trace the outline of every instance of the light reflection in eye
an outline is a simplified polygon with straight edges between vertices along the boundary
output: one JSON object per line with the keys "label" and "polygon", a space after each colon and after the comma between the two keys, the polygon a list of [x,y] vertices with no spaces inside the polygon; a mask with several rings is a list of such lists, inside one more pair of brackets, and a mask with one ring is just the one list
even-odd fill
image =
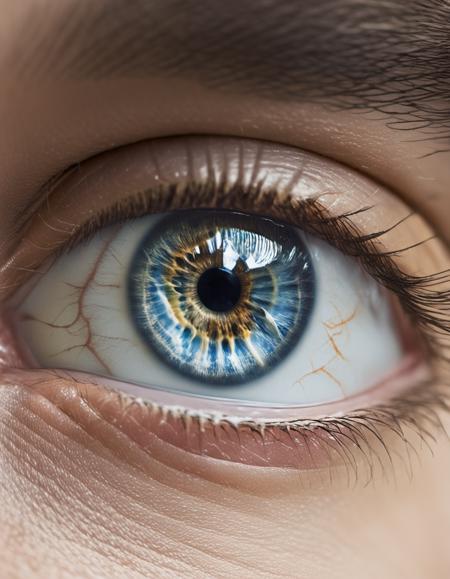
{"label": "light reflection in eye", "polygon": [[[323,241],[299,231],[295,233],[309,258],[316,278],[315,304],[304,332],[300,337],[290,326],[283,340],[295,338],[289,352],[275,363],[270,371],[250,380],[241,379],[239,384],[219,384],[197,378],[198,369],[183,374],[176,370],[168,358],[162,362],[163,350],[157,354],[138,330],[130,314],[129,303],[130,268],[138,250],[164,217],[146,216],[119,227],[105,228],[88,242],[61,256],[28,295],[19,309],[19,330],[39,365],[94,373],[141,385],[210,398],[226,398],[257,404],[308,405],[340,400],[369,388],[400,367],[404,361],[405,355],[387,294],[353,259],[345,256]],[[202,212],[178,213],[184,228]],[[253,228],[260,218],[248,216]],[[280,295],[281,304],[286,303],[286,296]],[[298,285],[303,283],[299,271]]]}
{"label": "light reflection in eye", "polygon": [[224,384],[245,383],[277,366],[299,340],[310,318],[314,296],[314,274],[310,257],[294,228],[254,216],[227,212],[197,211],[189,215],[177,213],[170,215],[150,231],[150,236],[144,240],[132,261],[130,276],[130,296],[131,314],[142,336],[164,361],[188,376],[210,383]]}

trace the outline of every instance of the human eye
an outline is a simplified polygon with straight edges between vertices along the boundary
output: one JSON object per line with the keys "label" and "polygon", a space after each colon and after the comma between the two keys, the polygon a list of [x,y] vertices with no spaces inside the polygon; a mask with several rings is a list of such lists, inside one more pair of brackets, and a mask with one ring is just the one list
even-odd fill
{"label": "human eye", "polygon": [[[141,143],[102,155],[70,170],[52,185],[35,218],[31,219],[10,271],[14,295],[7,300],[8,317],[25,364],[37,368],[62,370],[78,384],[105,386],[132,409],[133,420],[162,439],[189,452],[250,465],[309,469],[357,451],[366,457],[387,448],[386,431],[398,433],[404,423],[426,431],[430,420],[427,408],[440,402],[441,349],[448,331],[447,253],[423,220],[386,189],[362,175],[328,159],[292,147],[238,138],[178,137]],[[130,423],[123,419],[123,428],[130,432]]]}

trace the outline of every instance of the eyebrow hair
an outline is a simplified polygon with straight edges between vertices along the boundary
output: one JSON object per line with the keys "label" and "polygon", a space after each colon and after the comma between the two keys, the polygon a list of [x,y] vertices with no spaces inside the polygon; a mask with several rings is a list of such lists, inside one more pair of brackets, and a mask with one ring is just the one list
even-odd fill
{"label": "eyebrow hair", "polygon": [[233,90],[275,100],[316,101],[331,107],[379,112],[390,116],[389,126],[399,129],[420,129],[433,135],[431,140],[448,140],[450,133],[450,3],[444,0],[162,0],[104,0],[100,2],[66,2],[53,20],[52,33],[48,33],[48,19],[37,6],[31,8],[27,21],[34,24],[27,51],[21,50],[21,61],[16,51],[13,67],[58,78],[93,79],[140,77],[151,75],[187,78],[219,90]]}

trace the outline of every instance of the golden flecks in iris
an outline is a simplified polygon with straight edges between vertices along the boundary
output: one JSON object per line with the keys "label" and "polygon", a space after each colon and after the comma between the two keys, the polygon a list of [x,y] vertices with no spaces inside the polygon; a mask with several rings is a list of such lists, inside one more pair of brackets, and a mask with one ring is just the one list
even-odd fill
{"label": "golden flecks in iris", "polygon": [[[299,284],[303,256],[298,236],[292,229],[265,219],[256,219],[242,213],[199,212],[185,220],[175,215],[165,218],[145,240],[135,272],[136,313],[138,325],[154,346],[174,367],[196,377],[215,383],[234,384],[261,373],[272,364],[290,336],[294,336],[298,328],[300,305],[295,289]],[[222,312],[210,310],[201,300],[198,293],[198,282],[204,272],[213,268],[222,268],[237,275],[241,283],[239,299],[232,309]],[[285,291],[285,297],[280,301],[280,291]]]}
{"label": "golden flecks in iris", "polygon": [[[252,310],[250,298],[252,283],[251,274],[242,260],[237,260],[233,272],[238,275],[241,283],[241,294],[239,302],[232,310],[222,313],[212,311],[205,307],[198,297],[197,288],[198,280],[203,272],[211,268],[224,266],[223,248],[218,243],[212,251],[210,240],[220,234],[219,227],[198,230],[194,232],[183,230],[179,235],[179,243],[172,243],[171,248],[162,246],[160,257],[164,259],[164,277],[166,281],[166,294],[173,313],[180,324],[191,331],[193,337],[198,336],[202,341],[202,350],[207,348],[208,343],[212,340],[223,345],[229,345],[231,351],[234,351],[234,343],[237,338],[249,341],[254,325],[251,314]],[[178,247],[179,251],[174,251],[173,247]],[[148,281],[152,283],[151,277]]]}

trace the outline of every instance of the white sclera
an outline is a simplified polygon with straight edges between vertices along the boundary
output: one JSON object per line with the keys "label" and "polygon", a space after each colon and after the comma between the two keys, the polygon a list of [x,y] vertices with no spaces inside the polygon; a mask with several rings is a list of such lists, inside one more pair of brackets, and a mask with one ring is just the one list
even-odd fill
{"label": "white sclera", "polygon": [[[106,228],[88,242],[61,256],[35,286],[19,308],[18,330],[40,366],[89,372],[151,387],[210,397],[226,398],[249,402],[294,405],[311,405],[340,400],[372,387],[401,364],[404,354],[387,292],[360,267],[358,263],[319,239],[300,233],[312,257],[316,278],[316,298],[313,312],[305,332],[290,354],[264,376],[238,386],[221,386],[199,383],[178,373],[154,354],[138,333],[131,317],[128,301],[127,282],[131,260],[142,239],[161,217],[147,216],[118,228]],[[99,265],[91,282],[82,293],[76,288],[85,286],[97,261]]]}

